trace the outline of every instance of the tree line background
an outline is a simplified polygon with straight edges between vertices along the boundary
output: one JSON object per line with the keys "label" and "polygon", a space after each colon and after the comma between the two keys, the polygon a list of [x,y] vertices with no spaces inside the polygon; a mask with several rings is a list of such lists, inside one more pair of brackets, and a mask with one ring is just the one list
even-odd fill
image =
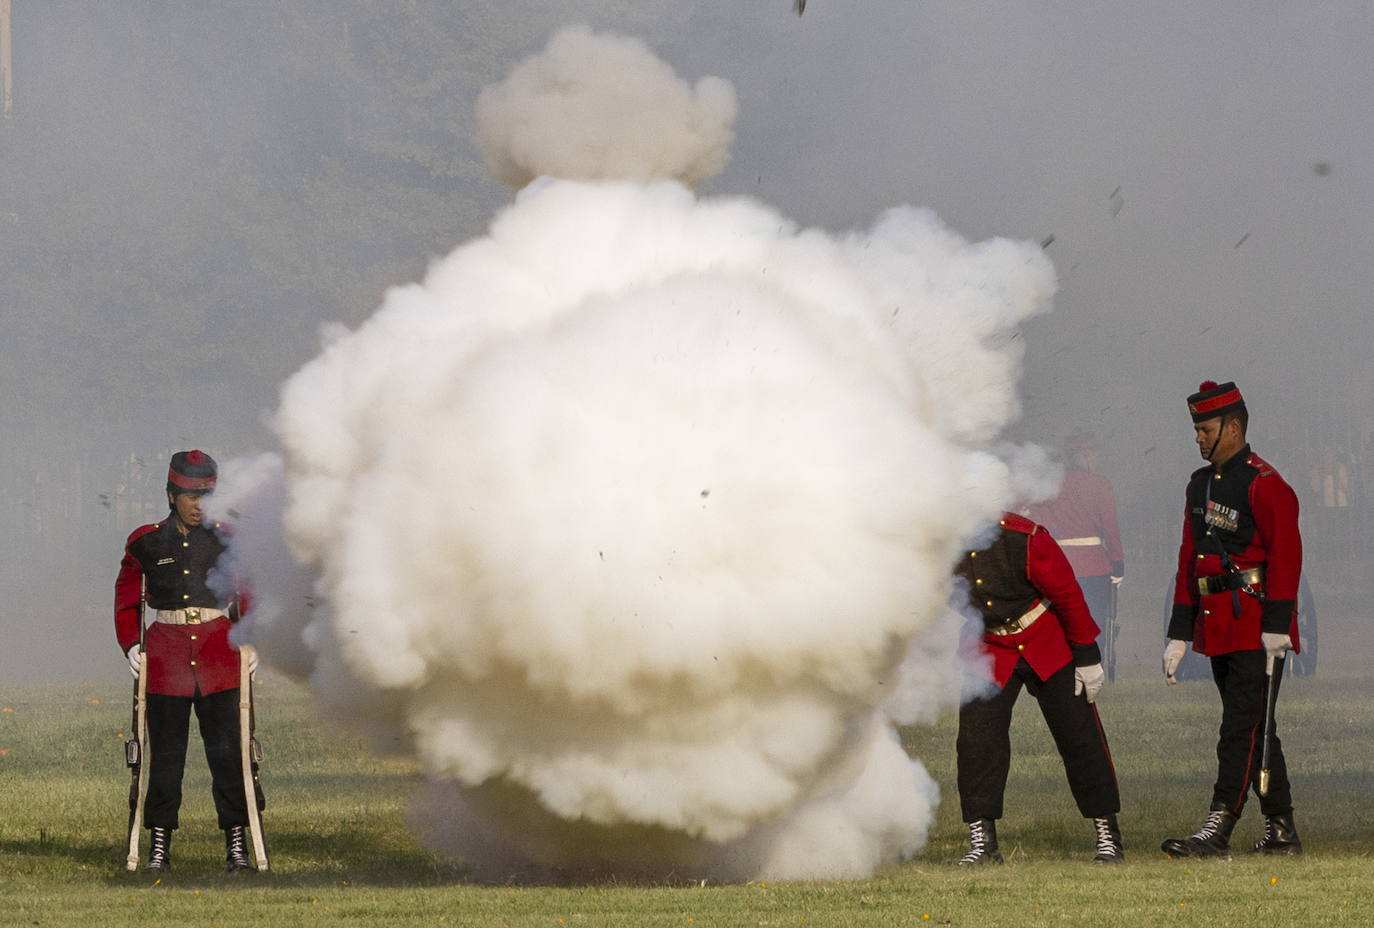
{"label": "tree line background", "polygon": [[[1129,560],[1122,605],[1139,618],[1141,649],[1153,649],[1179,527],[1183,481],[1196,462],[1182,400],[1202,377],[1236,378],[1252,403],[1254,446],[1280,468],[1303,498],[1309,570],[1319,602],[1362,616],[1374,575],[1374,370],[1363,359],[1372,328],[1367,302],[1370,171],[1344,152],[1367,151],[1369,112],[1348,105],[1369,82],[1365,56],[1322,52],[1360,39],[1370,11],[1216,14],[1228,42],[1195,68],[1216,60],[1222,99],[1178,87],[1178,28],[1206,40],[1211,26],[1129,6],[1032,14],[1009,3],[995,17],[962,4],[875,0],[861,11],[816,3],[798,20],[788,4],[650,0],[455,2],[451,0],[244,0],[190,4],[167,0],[12,0],[14,107],[0,122],[0,677],[75,679],[117,671],[107,605],[124,535],[160,515],[167,456],[197,446],[225,459],[273,446],[267,417],[281,382],[315,353],[321,323],[358,324],[378,306],[387,287],[420,279],[428,262],[481,231],[512,194],[489,181],[473,140],[475,96],[571,21],[641,36],[688,79],[716,73],[735,81],[742,104],[732,165],[702,192],[755,195],[801,221],[836,230],[865,225],[886,205],[930,204],[964,235],[1047,239],[1063,284],[1055,313],[1027,325],[1026,416],[1013,437],[1048,444],[1084,427],[1097,431],[1120,502]],[[1126,34],[1138,57],[1106,54]],[[1214,129],[1224,163],[1200,146]]]}
{"label": "tree line background", "polygon": [[226,458],[272,446],[265,420],[281,381],[314,354],[321,322],[357,324],[379,305],[386,287],[419,279],[429,261],[482,229],[511,193],[488,180],[473,139],[475,93],[544,43],[557,26],[582,18],[662,30],[674,23],[667,2],[467,4],[433,0],[308,0],[189,4],[166,0],[96,3],[79,0],[13,0],[14,106],[0,125],[0,621],[4,676],[42,671],[71,679],[112,648],[108,605],[124,535],[137,524],[166,514],[162,491],[169,453],[194,445]]}

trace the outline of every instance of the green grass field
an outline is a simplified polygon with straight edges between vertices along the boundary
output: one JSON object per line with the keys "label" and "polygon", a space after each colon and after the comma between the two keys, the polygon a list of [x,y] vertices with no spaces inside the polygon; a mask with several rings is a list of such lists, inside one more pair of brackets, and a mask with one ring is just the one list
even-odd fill
{"label": "green grass field", "polygon": [[[122,850],[128,778],[121,757],[129,716],[127,687],[99,685],[0,686],[0,926],[296,925],[697,926],[925,925],[994,926],[1279,925],[1374,924],[1374,815],[1369,798],[1374,779],[1374,682],[1365,673],[1326,673],[1287,682],[1281,707],[1281,729],[1294,778],[1298,823],[1309,852],[1301,858],[1168,861],[1157,849],[1163,836],[1193,831],[1209,800],[1217,704],[1210,682],[1167,688],[1151,675],[1109,685],[1101,707],[1122,783],[1127,866],[1092,866],[1090,830],[1074,809],[1058,759],[1032,700],[1022,697],[1014,737],[1017,750],[1000,837],[1007,865],[970,872],[951,865],[964,848],[953,781],[954,718],[905,733],[907,745],[939,781],[945,796],[927,850],[864,881],[723,885],[490,886],[468,881],[461,863],[434,856],[412,839],[402,820],[418,777],[408,761],[374,759],[360,743],[317,721],[304,691],[273,676],[260,687],[260,732],[266,751],[267,826],[275,871],[231,876],[221,872],[222,840],[215,826],[204,765],[193,740],[182,825],[175,844],[176,871],[163,879],[124,872]],[[1238,847],[1254,841],[1260,822],[1252,807],[1236,829]]]}

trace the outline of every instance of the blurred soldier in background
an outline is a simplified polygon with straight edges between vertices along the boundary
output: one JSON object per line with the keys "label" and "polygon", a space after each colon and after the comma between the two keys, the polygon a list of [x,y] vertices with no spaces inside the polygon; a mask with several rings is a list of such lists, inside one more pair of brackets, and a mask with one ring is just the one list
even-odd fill
{"label": "blurred soldier in background", "polygon": [[1294,825],[1291,792],[1282,748],[1276,734],[1271,734],[1268,790],[1260,792],[1260,766],[1268,688],[1276,695],[1282,672],[1274,672],[1275,660],[1299,648],[1296,606],[1302,561],[1297,495],[1272,466],[1252,452],[1247,442],[1248,412],[1236,384],[1207,381],[1188,400],[1198,447],[1207,465],[1192,474],[1186,492],[1186,509],[1175,584],[1174,602],[1163,663],[1167,682],[1171,683],[1190,640],[1195,651],[1210,657],[1214,680],[1221,696],[1222,716],[1217,750],[1218,768],[1210,809],[1201,828],[1188,838],[1166,838],[1161,848],[1172,856],[1223,856],[1229,853],[1229,839],[1252,786],[1259,795],[1266,828],[1251,852],[1297,854],[1303,849]]}
{"label": "blurred soldier in background", "polygon": [[969,585],[970,603],[983,620],[982,650],[991,655],[996,692],[962,702],[957,739],[957,781],[963,817],[970,830],[970,850],[958,863],[972,865],[1003,861],[997,842],[996,822],[1003,814],[1003,797],[1011,759],[1009,732],[1014,705],[1023,686],[1036,699],[1064,763],[1069,785],[1082,816],[1093,820],[1096,841],[1095,862],[1112,863],[1124,861],[1124,850],[1116,815],[1120,809],[1119,789],[1110,752],[1094,702],[1106,679],[1096,639],[1098,632],[1065,555],[1047,530],[1022,516],[1005,512],[995,539],[986,549],[967,553],[956,569]]}
{"label": "blurred soldier in background", "polygon": [[1124,555],[1120,537],[1116,505],[1111,482],[1097,472],[1100,464],[1100,453],[1092,433],[1078,432],[1066,439],[1067,468],[1059,494],[1052,499],[1030,506],[1028,517],[1044,526],[1054,537],[1066,555],[1092,615],[1103,629],[1099,640],[1108,679],[1115,678],[1117,628],[1115,587],[1124,577]]}
{"label": "blurred soldier in background", "polygon": [[[226,866],[229,871],[250,870],[245,831],[248,819],[240,750],[240,651],[229,642],[229,630],[248,605],[237,592],[224,592],[234,586],[229,576],[211,578],[225,550],[221,524],[205,525],[201,501],[215,486],[218,471],[214,460],[199,450],[175,453],[170,462],[166,490],[171,511],[164,521],[137,528],[128,538],[116,584],[114,617],[117,639],[135,676],[146,672],[149,779],[143,817],[151,836],[147,870],[169,872],[171,837],[178,825],[191,710],[195,710],[212,778],[212,790],[220,828],[226,832]],[[242,656],[254,670],[258,656],[245,645]],[[146,596],[147,626],[144,630],[141,602]]]}

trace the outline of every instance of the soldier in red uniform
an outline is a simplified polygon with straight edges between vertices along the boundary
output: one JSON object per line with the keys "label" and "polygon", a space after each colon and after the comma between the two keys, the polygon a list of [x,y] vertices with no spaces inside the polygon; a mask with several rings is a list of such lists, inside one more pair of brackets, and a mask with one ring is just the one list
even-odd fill
{"label": "soldier in red uniform", "polygon": [[1070,436],[1065,443],[1069,459],[1062,486],[1055,498],[1030,506],[1028,516],[1049,530],[1064,551],[1092,614],[1103,626],[1099,644],[1106,657],[1108,679],[1114,678],[1114,643],[1113,586],[1123,579],[1125,566],[1112,483],[1097,471],[1100,461],[1100,453],[1092,434],[1080,432]]}
{"label": "soldier in red uniform", "polygon": [[[128,538],[116,584],[114,616],[117,639],[136,678],[146,660],[149,778],[143,818],[152,835],[147,870],[169,872],[172,831],[177,830],[190,715],[195,710],[212,778],[212,790],[220,828],[226,832],[226,867],[231,871],[254,869],[247,855],[245,829],[248,819],[241,763],[239,710],[240,652],[229,642],[229,629],[248,605],[237,593],[233,579],[217,570],[225,545],[220,524],[205,525],[201,499],[213,490],[217,476],[216,462],[201,451],[177,452],[171,459],[166,489],[171,512],[166,520],[136,529]],[[146,597],[147,629],[141,630],[140,601]],[[257,656],[246,646],[242,655],[254,670]]]}
{"label": "soldier in red uniform", "polygon": [[965,700],[960,710],[957,743],[957,779],[963,817],[970,830],[970,849],[959,864],[1002,862],[994,824],[1003,814],[1003,797],[1011,759],[1009,731],[1014,704],[1023,686],[1036,698],[1062,758],[1072,793],[1081,814],[1093,821],[1096,837],[1095,862],[1113,863],[1125,860],[1118,820],[1120,798],[1113,762],[1094,702],[1106,678],[1096,640],[1098,630],[1065,555],[1046,529],[1026,518],[1006,512],[996,538],[987,549],[968,553],[956,569],[969,585],[970,602],[983,619],[982,647],[991,657],[996,693]]}
{"label": "soldier in red uniform", "polygon": [[[1207,381],[1188,400],[1197,445],[1207,465],[1192,474],[1188,486],[1173,605],[1163,663],[1167,682],[1171,683],[1190,640],[1195,651],[1209,657],[1223,706],[1217,751],[1218,771],[1209,812],[1201,828],[1190,837],[1165,839],[1161,849],[1173,856],[1217,856],[1229,854],[1229,839],[1252,787],[1258,790],[1268,674],[1275,658],[1299,649],[1296,605],[1302,556],[1297,495],[1272,466],[1251,451],[1246,439],[1248,412],[1236,384]],[[1291,792],[1281,745],[1276,735],[1272,739],[1269,790],[1259,801],[1266,820],[1264,833],[1251,852],[1299,854],[1302,846],[1294,825]]]}

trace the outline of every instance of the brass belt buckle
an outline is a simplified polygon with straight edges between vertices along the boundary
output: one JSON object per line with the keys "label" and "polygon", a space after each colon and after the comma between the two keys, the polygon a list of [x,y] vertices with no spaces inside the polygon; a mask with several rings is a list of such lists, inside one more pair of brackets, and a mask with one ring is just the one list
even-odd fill
{"label": "brass belt buckle", "polygon": [[187,608],[185,611],[186,624],[199,624],[201,621],[201,610],[198,608]]}

